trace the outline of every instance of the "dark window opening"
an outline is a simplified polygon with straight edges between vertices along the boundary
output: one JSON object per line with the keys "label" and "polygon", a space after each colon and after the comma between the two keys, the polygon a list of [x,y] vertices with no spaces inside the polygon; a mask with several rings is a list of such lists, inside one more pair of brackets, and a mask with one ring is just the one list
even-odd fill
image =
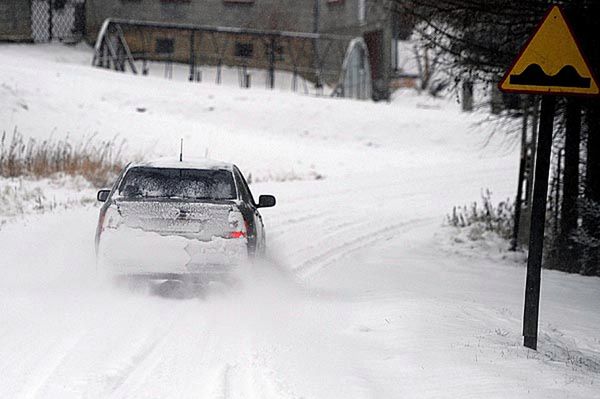
{"label": "dark window opening", "polygon": [[235,56],[237,57],[248,58],[252,58],[253,54],[253,44],[249,43],[236,43],[235,50]]}
{"label": "dark window opening", "polygon": [[158,38],[160,39],[156,39],[156,44],[155,49],[156,53],[163,54],[173,54],[174,52],[174,39]]}

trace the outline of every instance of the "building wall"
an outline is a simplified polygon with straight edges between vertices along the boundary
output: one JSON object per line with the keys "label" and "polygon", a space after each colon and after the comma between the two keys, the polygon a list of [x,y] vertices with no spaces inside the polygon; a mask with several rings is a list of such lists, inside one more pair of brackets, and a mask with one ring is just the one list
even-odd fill
{"label": "building wall", "polygon": [[88,31],[91,36],[90,39],[94,39],[103,21],[109,17],[113,17],[151,21],[172,22],[214,26],[223,26],[275,30],[283,30],[309,32],[313,31],[313,0],[256,0],[252,3],[240,0],[88,0],[86,14]]}
{"label": "building wall", "polygon": [[[87,34],[90,42],[94,41],[103,21],[110,17],[117,18],[213,26],[219,26],[303,32],[313,32],[315,27],[315,0],[110,0],[87,0],[86,7]],[[375,56],[373,72],[374,97],[387,98],[391,69],[392,24],[390,15],[385,6],[389,0],[318,0],[318,29],[320,33],[346,35],[350,37],[379,35],[376,49],[370,49],[371,56]],[[189,59],[189,33],[165,32],[147,33],[147,40],[153,42],[162,35],[170,36],[175,42],[175,60],[182,61]],[[328,55],[331,60],[323,60],[330,65],[341,65],[344,55],[344,49]],[[131,31],[127,41],[141,41],[140,36]],[[359,18],[360,1],[364,1],[365,19]],[[266,51],[255,44],[255,53]],[[204,62],[211,63],[215,60],[207,56]],[[237,61],[229,54],[228,63]],[[133,51],[142,45],[132,44]],[[198,54],[207,54],[203,50]],[[250,60],[250,66],[256,63]]]}
{"label": "building wall", "polygon": [[30,0],[2,0],[0,3],[0,41],[32,41],[31,20],[31,5]]}

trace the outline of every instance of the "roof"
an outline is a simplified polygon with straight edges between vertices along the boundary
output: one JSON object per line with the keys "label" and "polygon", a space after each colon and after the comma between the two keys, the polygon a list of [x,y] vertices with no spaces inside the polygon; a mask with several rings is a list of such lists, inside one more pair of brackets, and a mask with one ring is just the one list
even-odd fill
{"label": "roof", "polygon": [[186,158],[182,161],[179,161],[179,158],[167,157],[153,160],[140,162],[131,164],[130,167],[140,167],[163,168],[199,169],[218,169],[233,170],[233,164],[204,158]]}

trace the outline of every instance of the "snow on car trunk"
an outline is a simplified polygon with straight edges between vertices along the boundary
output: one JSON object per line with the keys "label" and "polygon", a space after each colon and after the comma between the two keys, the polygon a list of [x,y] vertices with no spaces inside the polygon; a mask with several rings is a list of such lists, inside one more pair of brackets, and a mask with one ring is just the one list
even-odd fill
{"label": "snow on car trunk", "polygon": [[231,215],[241,215],[233,202],[219,203],[168,201],[133,201],[119,200],[107,210],[101,233],[98,251],[100,262],[103,268],[119,274],[180,274],[201,273],[222,274],[230,271],[230,267],[240,264],[247,256],[247,241],[245,237],[229,238]]}
{"label": "snow on car trunk", "polygon": [[116,205],[117,216],[115,223],[119,221],[129,227],[166,234],[172,234],[189,235],[196,239],[206,241],[210,240],[214,237],[227,237],[231,229],[229,225],[230,213],[238,212],[234,202],[217,203],[178,201],[169,201],[155,200],[135,201],[117,200]]}

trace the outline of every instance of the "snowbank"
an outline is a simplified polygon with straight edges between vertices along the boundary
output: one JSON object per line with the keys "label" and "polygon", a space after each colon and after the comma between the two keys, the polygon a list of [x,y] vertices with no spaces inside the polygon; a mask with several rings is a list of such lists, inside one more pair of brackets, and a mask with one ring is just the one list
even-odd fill
{"label": "snowbank", "polygon": [[18,217],[39,213],[51,212],[62,209],[67,209],[77,206],[89,206],[96,203],[96,191],[89,182],[81,177],[74,177],[62,175],[57,175],[51,178],[38,179],[20,178],[0,178],[0,227],[5,223]]}

